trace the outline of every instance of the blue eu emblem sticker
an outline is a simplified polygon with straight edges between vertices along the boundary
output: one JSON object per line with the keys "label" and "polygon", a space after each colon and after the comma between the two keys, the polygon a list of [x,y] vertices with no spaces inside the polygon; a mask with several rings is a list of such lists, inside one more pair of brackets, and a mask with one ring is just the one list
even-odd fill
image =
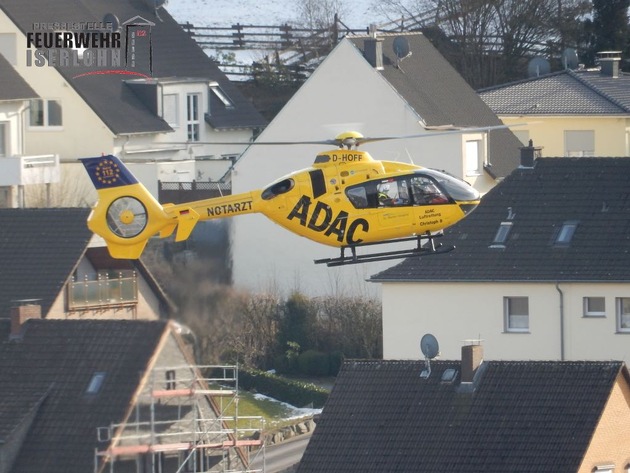
{"label": "blue eu emblem sticker", "polygon": [[95,170],[95,176],[98,181],[103,185],[108,186],[116,184],[120,177],[121,172],[119,167],[117,163],[110,159],[104,159],[99,162]]}

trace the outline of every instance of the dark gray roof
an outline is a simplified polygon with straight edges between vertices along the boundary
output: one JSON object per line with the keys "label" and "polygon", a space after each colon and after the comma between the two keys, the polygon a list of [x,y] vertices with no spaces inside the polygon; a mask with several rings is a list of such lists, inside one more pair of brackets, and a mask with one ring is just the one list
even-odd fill
{"label": "dark gray roof", "polygon": [[[13,423],[37,409],[36,413],[11,471],[15,473],[40,471],[64,473],[94,471],[94,452],[97,445],[97,428],[123,421],[141,376],[145,372],[165,330],[167,322],[95,320],[28,320],[25,325],[21,340],[10,341],[5,330],[0,330],[0,383],[3,387],[0,393],[0,421],[4,422],[8,412],[12,412],[10,419]],[[100,393],[87,396],[86,389],[96,371],[106,373]]]}
{"label": "dark gray roof", "polygon": [[[134,17],[139,16],[155,24],[151,30],[153,77],[201,78],[217,82],[233,102],[234,107],[230,108],[215,106],[213,110],[213,124],[217,129],[234,128],[253,128],[263,126],[267,123],[251,104],[208,57],[195,42],[164,9],[156,10],[148,5],[152,2],[125,0],[65,0],[55,1],[55,9],[50,9],[50,2],[43,0],[0,0],[0,7],[18,26],[24,32],[33,31],[33,25],[42,22],[41,12],[46,11],[46,23],[101,22],[107,13],[115,14],[122,23]],[[123,74],[107,74],[76,77],[83,73],[112,68],[105,66],[92,68],[82,67],[57,67],[66,80],[115,134],[172,131],[167,123],[149,109],[124,81],[134,77]],[[125,35],[122,34],[122,58],[124,70]]]}
{"label": "dark gray roof", "polygon": [[146,266],[139,260],[113,260],[105,248],[87,248],[93,233],[87,228],[86,220],[91,210],[87,208],[30,208],[26,209],[0,209],[0,318],[8,317],[11,308],[16,300],[37,300],[41,307],[44,318],[85,254],[95,268],[133,269],[140,272],[163,305],[165,313],[174,311],[175,307]]}
{"label": "dark gray roof", "polygon": [[0,101],[20,100],[24,100],[38,97],[38,95],[18,73],[2,54],[0,54]]}
{"label": "dark gray roof", "polygon": [[[389,34],[378,37],[383,39],[383,69],[380,73],[429,126],[451,125],[476,127],[501,125],[502,123],[495,114],[422,33],[411,33],[409,34]],[[518,165],[518,149],[521,145],[519,141],[509,129],[490,131],[489,150],[489,160],[492,164],[491,173],[496,177],[503,177]],[[407,39],[411,55],[400,62],[400,67],[396,67],[397,59],[393,47],[394,39],[401,36]],[[359,50],[364,51],[364,42],[369,36],[348,37]]]}
{"label": "dark gray roof", "polygon": [[521,362],[491,361],[483,363],[474,384],[474,391],[463,389],[458,376],[453,383],[440,381],[446,369],[461,370],[456,361],[431,361],[431,376],[425,380],[419,376],[425,365],[425,361],[349,361],[344,363],[299,466],[297,473],[347,472],[453,472],[469,471],[493,473],[516,472],[549,473],[577,471],[611,392],[616,378],[622,371],[627,380],[627,371],[622,362]]}
{"label": "dark gray roof", "polygon": [[[446,230],[440,242],[447,246],[454,245],[455,249],[448,253],[430,257],[410,258],[372,277],[376,281],[630,281],[630,158],[541,158],[536,161],[533,169],[517,169],[485,195],[477,209],[466,218]],[[569,245],[555,245],[555,238],[564,222],[575,222],[579,225]],[[493,241],[501,222],[512,222],[512,227],[504,247],[493,247]]]}
{"label": "dark gray roof", "polygon": [[40,301],[43,316],[45,316],[75,268],[86,249],[92,233],[87,227],[86,222],[90,209],[84,208],[61,208],[34,209],[0,209],[0,260],[2,267],[0,271],[0,317],[7,317],[14,300],[35,299]]}
{"label": "dark gray roof", "polygon": [[564,70],[558,72],[480,90],[479,95],[496,114],[504,115],[630,115],[630,74],[622,73],[616,78],[604,75],[597,71],[582,71]]}

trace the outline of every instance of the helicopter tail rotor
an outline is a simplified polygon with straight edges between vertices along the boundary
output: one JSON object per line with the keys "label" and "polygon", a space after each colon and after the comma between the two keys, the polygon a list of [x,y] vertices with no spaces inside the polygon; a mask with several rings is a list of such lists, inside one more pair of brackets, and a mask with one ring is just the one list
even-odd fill
{"label": "helicopter tail rotor", "polygon": [[132,174],[117,157],[110,155],[100,157],[82,158],[82,162],[97,191],[99,198],[88,219],[88,227],[105,240],[112,257],[124,259],[135,259],[140,256],[149,238],[157,234],[161,237],[169,236],[177,227],[176,241],[187,239],[200,216],[192,209],[179,209],[174,213],[169,205],[162,206]]}

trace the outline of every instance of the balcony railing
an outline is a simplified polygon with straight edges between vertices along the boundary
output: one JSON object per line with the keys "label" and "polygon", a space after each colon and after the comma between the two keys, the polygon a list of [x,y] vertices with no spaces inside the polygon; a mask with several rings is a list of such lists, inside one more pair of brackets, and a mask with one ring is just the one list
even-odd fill
{"label": "balcony railing", "polygon": [[99,275],[97,279],[90,280],[87,275],[83,280],[78,281],[74,280],[68,285],[68,306],[70,310],[85,309],[112,306],[132,306],[137,304],[138,300],[138,285],[136,273],[134,272],[130,275],[123,275],[121,272],[117,278],[112,278],[105,275]]}

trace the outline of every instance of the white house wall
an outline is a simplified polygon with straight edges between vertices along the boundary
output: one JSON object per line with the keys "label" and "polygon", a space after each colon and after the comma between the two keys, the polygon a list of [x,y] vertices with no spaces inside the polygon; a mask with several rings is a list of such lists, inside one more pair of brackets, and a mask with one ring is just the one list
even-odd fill
{"label": "white house wall", "polygon": [[5,137],[6,141],[6,157],[20,156],[22,153],[22,148],[23,138],[21,134],[21,129],[20,125],[22,121],[22,116],[26,109],[26,104],[29,102],[15,101],[5,102],[0,103],[0,123],[5,123],[8,127],[8,131]]}
{"label": "white house wall", "polygon": [[[478,283],[382,283],[383,319],[383,350],[385,359],[423,359],[418,343],[425,333],[432,333],[440,344],[440,359],[460,359],[463,341],[481,339],[485,358],[499,360],[562,360],[561,331],[564,330],[564,360],[630,360],[630,333],[616,333],[615,297],[630,297],[630,285],[621,283],[566,284],[540,283],[507,283],[485,282]],[[525,333],[507,333],[504,328],[503,298],[508,296],[525,296],[529,298],[529,331]],[[583,317],[583,297],[605,297],[606,317]],[[563,327],[561,330],[561,299],[564,313]]]}
{"label": "white house wall", "polygon": [[[42,99],[53,99],[61,101],[63,125],[60,130],[44,129],[36,130],[28,127],[28,111],[25,115],[25,142],[24,155],[59,154],[61,161],[73,161],[79,157],[110,150],[112,145],[112,133],[78,95],[73,89],[54,68],[46,66],[40,67],[26,65],[26,38],[8,18],[4,13],[0,11],[0,32],[14,34],[16,39],[16,70]],[[84,80],[90,80],[89,76]]]}
{"label": "white house wall", "polygon": [[[347,41],[342,41],[291,99],[261,135],[257,141],[289,141],[333,139],[340,132],[351,130],[359,131],[365,136],[377,136],[421,133],[420,118],[381,75],[375,72],[357,49]],[[330,293],[331,285],[339,290],[362,294],[378,295],[378,287],[364,283],[364,278],[392,264],[373,263],[366,265],[332,269],[313,264],[313,259],[338,256],[337,249],[316,244],[290,233],[260,215],[247,215],[233,219],[233,276],[235,285],[254,290],[267,290],[271,287],[284,292],[297,289],[312,295]],[[232,177],[234,194],[262,188],[279,178],[294,171],[311,166],[318,151],[327,147],[316,145],[293,146],[252,146],[238,162]],[[418,165],[446,169],[456,174],[461,174],[461,138],[445,137],[371,143],[362,147],[377,159],[411,161]]]}

